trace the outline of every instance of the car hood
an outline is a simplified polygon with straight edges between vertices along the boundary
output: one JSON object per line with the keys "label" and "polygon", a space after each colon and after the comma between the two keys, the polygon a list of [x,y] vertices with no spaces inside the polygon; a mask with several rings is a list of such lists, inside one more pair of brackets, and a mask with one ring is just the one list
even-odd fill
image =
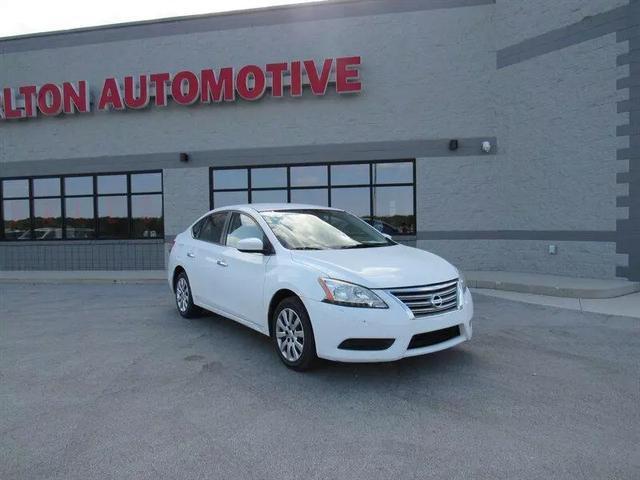
{"label": "car hood", "polygon": [[447,281],[458,277],[458,270],[445,260],[438,256],[426,251],[401,245],[394,246],[357,249],[305,251],[292,251],[292,261],[314,268],[329,277],[347,281],[371,288],[393,288],[431,284]]}

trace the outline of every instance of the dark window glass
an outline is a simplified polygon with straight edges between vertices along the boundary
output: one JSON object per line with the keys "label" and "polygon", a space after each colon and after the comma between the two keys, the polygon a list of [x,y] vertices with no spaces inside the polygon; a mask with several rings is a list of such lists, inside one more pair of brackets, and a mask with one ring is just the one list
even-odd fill
{"label": "dark window glass", "polygon": [[291,203],[300,203],[312,205],[328,206],[328,189],[324,188],[325,189],[295,189],[291,191]]}
{"label": "dark window glass", "polygon": [[213,187],[215,190],[224,189],[239,189],[248,188],[248,173],[247,169],[224,169],[220,170],[213,171]]}
{"label": "dark window glass", "polygon": [[370,182],[370,168],[369,164],[350,164],[346,165],[331,165],[331,185],[368,185]]}
{"label": "dark window glass", "polygon": [[156,194],[154,195],[132,195],[131,200],[131,211],[133,236],[137,238],[155,238],[163,236],[162,194]]}
{"label": "dark window glass", "polygon": [[67,177],[64,179],[65,185],[65,195],[93,195],[93,178],[90,176],[83,176],[81,177]]}
{"label": "dark window glass", "polygon": [[34,199],[34,233],[35,239],[62,239],[62,227],[61,200],[58,198],[50,199]]}
{"label": "dark window glass", "polygon": [[192,235],[194,238],[198,238],[200,234],[202,228],[204,224],[208,221],[208,217],[204,217],[194,224],[192,228]]}
{"label": "dark window glass", "polygon": [[328,184],[327,173],[327,166],[309,166],[291,167],[290,171],[291,179],[291,186],[325,186]]}
{"label": "dark window glass", "polygon": [[389,183],[413,183],[413,162],[395,162],[393,163],[383,163],[373,164],[373,178],[372,180],[374,184]]}
{"label": "dark window glass", "polygon": [[93,197],[75,197],[65,199],[65,214],[66,224],[65,226],[66,238],[71,239],[90,239],[95,237],[94,206],[93,201]]}
{"label": "dark window glass", "polygon": [[225,243],[228,246],[236,248],[239,241],[248,238],[259,238],[265,245],[266,241],[262,230],[255,221],[245,214],[233,213],[231,218]]}
{"label": "dark window glass", "polygon": [[[376,220],[391,228],[396,230],[392,232],[384,231],[384,233],[395,234],[410,234],[415,233],[415,218],[413,206],[413,187],[409,186],[401,187],[374,187],[374,210],[373,215]],[[378,225],[373,225],[379,230]]]}
{"label": "dark window glass", "polygon": [[355,188],[333,188],[331,192],[331,206],[337,208],[343,209],[355,215],[363,217],[370,215],[370,187],[357,187]]}
{"label": "dark window glass", "polygon": [[28,180],[24,179],[18,180],[3,180],[3,198],[28,197],[29,195],[29,189]]}
{"label": "dark window glass", "polygon": [[276,168],[253,168],[251,171],[251,184],[252,188],[262,188],[287,187],[287,177],[286,168],[282,167],[278,167]]}
{"label": "dark window glass", "polygon": [[26,240],[30,239],[31,233],[30,229],[31,227],[30,223],[29,204],[29,200],[4,200],[3,205],[4,231],[5,239],[10,240]]}
{"label": "dark window glass", "polygon": [[38,178],[33,180],[33,193],[34,197],[59,196],[60,194],[60,180],[59,176],[54,178]]}
{"label": "dark window glass", "polygon": [[99,231],[100,237],[109,238],[127,238],[129,235],[129,226],[127,200],[127,196],[108,196],[108,197],[98,197],[98,215]]}
{"label": "dark window glass", "polygon": [[252,203],[272,203],[287,202],[287,190],[252,190]]}
{"label": "dark window glass", "polygon": [[241,191],[239,192],[214,192],[213,197],[214,207],[217,208],[231,205],[244,204],[248,203],[248,191]]}
{"label": "dark window glass", "polygon": [[102,175],[98,177],[98,193],[103,194],[123,193],[127,193],[127,186],[126,175]]}
{"label": "dark window glass", "polygon": [[198,238],[201,240],[216,243],[220,243],[223,230],[227,215],[226,211],[225,212],[215,213],[206,218],[208,219],[203,225]]}
{"label": "dark window glass", "polygon": [[162,173],[145,173],[143,174],[131,174],[131,193],[162,192]]}

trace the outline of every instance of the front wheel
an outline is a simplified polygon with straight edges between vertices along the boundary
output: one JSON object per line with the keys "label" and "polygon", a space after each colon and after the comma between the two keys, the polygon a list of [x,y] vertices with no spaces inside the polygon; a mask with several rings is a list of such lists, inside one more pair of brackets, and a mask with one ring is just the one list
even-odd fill
{"label": "front wheel", "polygon": [[185,272],[178,273],[175,283],[175,293],[176,305],[180,315],[186,318],[192,318],[198,316],[201,312],[200,308],[193,303],[193,299],[188,278]]}
{"label": "front wheel", "polygon": [[317,362],[314,334],[308,314],[302,302],[296,296],[283,299],[275,310],[272,320],[273,324],[273,342],[280,359],[287,367],[299,371],[303,371],[312,367]]}

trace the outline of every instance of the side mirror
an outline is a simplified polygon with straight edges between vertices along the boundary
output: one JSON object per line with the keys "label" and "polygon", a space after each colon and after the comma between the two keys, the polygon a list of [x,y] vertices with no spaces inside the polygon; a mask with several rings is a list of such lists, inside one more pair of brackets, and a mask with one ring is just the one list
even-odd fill
{"label": "side mirror", "polygon": [[390,240],[392,240],[392,236],[388,234],[384,233],[381,234],[386,238]]}
{"label": "side mirror", "polygon": [[254,237],[249,237],[251,238],[247,238],[239,240],[237,244],[237,249],[242,252],[251,253],[264,253],[264,246],[262,240],[258,238]]}

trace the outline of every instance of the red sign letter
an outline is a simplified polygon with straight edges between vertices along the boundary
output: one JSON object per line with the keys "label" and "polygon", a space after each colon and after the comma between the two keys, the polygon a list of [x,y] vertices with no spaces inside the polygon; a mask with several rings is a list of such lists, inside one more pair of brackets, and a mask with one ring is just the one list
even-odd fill
{"label": "red sign letter", "polygon": [[287,63],[273,63],[266,65],[266,71],[271,74],[271,93],[273,97],[283,97],[283,74],[287,69]]}
{"label": "red sign letter", "polygon": [[[266,86],[266,80],[265,75],[262,69],[255,65],[248,65],[241,68],[236,78],[236,89],[241,98],[250,101],[256,100],[263,96]],[[252,88],[249,88],[249,79],[251,76],[254,80]]]}
{"label": "red sign letter", "polygon": [[15,100],[14,92],[12,88],[3,88],[3,94],[5,118],[8,120],[13,119],[18,119],[23,117],[24,113],[22,110],[15,108],[14,104]]}
{"label": "red sign letter", "polygon": [[159,73],[150,75],[150,80],[155,86],[155,106],[167,106],[167,92],[165,86],[166,82],[170,80],[170,76],[169,73]]}
{"label": "red sign letter", "polygon": [[[191,105],[198,99],[199,93],[199,86],[198,77],[193,72],[187,71],[180,71],[174,77],[171,86],[172,97],[176,103],[183,105]],[[183,87],[186,82],[186,93]]]}
{"label": "red sign letter", "polygon": [[23,86],[19,88],[19,93],[23,96],[25,104],[25,115],[28,117],[36,117],[37,113],[35,108],[35,104],[34,100],[37,90],[35,85],[31,85],[29,86]]}
{"label": "red sign letter", "polygon": [[75,89],[73,84],[65,81],[62,88],[63,92],[63,110],[66,115],[77,111],[82,113],[86,113],[90,111],[89,94],[87,86],[87,82],[82,80],[78,82],[78,90]]}
{"label": "red sign letter", "polygon": [[296,97],[302,96],[302,84],[301,61],[291,61],[291,66],[290,95]]}
{"label": "red sign letter", "polygon": [[233,69],[229,67],[221,68],[217,80],[215,73],[212,69],[206,69],[201,71],[201,102],[204,103],[227,101],[231,101],[235,100],[235,92],[233,82]]}
{"label": "red sign letter", "polygon": [[[359,93],[362,89],[361,81],[358,81],[359,73],[357,66],[361,64],[361,59],[358,55],[353,57],[344,57],[336,59],[336,89],[337,93]],[[349,67],[357,67],[353,69]]]}
{"label": "red sign letter", "polygon": [[41,87],[38,93],[38,108],[45,116],[54,116],[59,115],[62,111],[62,94],[58,85],[48,83]]}
{"label": "red sign letter", "polygon": [[304,61],[304,66],[308,76],[312,93],[315,95],[325,95],[328,84],[333,59],[326,59],[323,64],[322,73],[318,75],[314,60]]}
{"label": "red sign letter", "polygon": [[133,76],[124,76],[124,100],[126,107],[134,109],[141,109],[146,107],[149,102],[149,93],[147,77],[146,75],[140,75],[139,80],[139,93],[137,97],[136,94],[134,80]]}
{"label": "red sign letter", "polygon": [[122,97],[119,86],[115,78],[107,78],[104,83],[98,105],[98,110],[106,110],[112,108],[116,110],[123,110],[124,106],[122,101]]}

